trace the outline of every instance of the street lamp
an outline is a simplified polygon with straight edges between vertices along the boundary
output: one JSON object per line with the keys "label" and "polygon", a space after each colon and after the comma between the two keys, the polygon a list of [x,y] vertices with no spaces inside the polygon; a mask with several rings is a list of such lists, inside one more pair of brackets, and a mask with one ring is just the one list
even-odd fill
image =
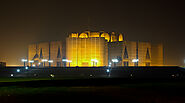
{"label": "street lamp", "polygon": [[49,61],[46,59],[45,59],[40,60],[44,63],[44,68],[45,66],[45,62]]}
{"label": "street lamp", "polygon": [[133,60],[131,61],[135,63],[139,61],[139,59],[133,59]]}
{"label": "street lamp", "polygon": [[31,66],[36,67],[36,65],[34,64]]}
{"label": "street lamp", "polygon": [[31,67],[33,66],[31,65],[35,62],[32,60],[29,61]]}
{"label": "street lamp", "polygon": [[111,61],[108,66],[109,67],[111,67],[111,63],[112,65]]}
{"label": "street lamp", "polygon": [[132,62],[135,63],[135,66],[138,66],[139,59],[133,59]]}
{"label": "street lamp", "polygon": [[53,64],[53,60],[48,60],[49,64],[49,68],[51,65],[52,62]]}
{"label": "street lamp", "polygon": [[70,63],[73,61],[69,60],[67,62],[69,63],[69,67],[70,67]]}
{"label": "street lamp", "polygon": [[26,70],[30,68],[28,67],[27,65],[25,68]]}
{"label": "street lamp", "polygon": [[62,62],[64,62],[63,66],[64,65],[65,68],[66,66],[67,59],[62,59]]}
{"label": "street lamp", "polygon": [[63,62],[67,62],[69,60],[65,59],[62,59]]}
{"label": "street lamp", "polygon": [[21,60],[24,64],[24,68],[26,66],[26,62],[29,60],[25,59],[21,59]]}
{"label": "street lamp", "polygon": [[48,60],[49,63],[53,63],[53,60]]}
{"label": "street lamp", "polygon": [[93,63],[93,67],[96,66],[97,66],[97,64],[98,60],[94,59],[91,59],[91,60]]}
{"label": "street lamp", "polygon": [[65,62],[69,63],[69,67],[70,67],[70,63],[73,61],[66,59],[62,59],[63,62]]}
{"label": "street lamp", "polygon": [[112,59],[113,64],[114,62],[114,67],[116,67],[116,63],[120,62],[117,60],[119,59]]}
{"label": "street lamp", "polygon": [[18,72],[20,72],[20,69],[15,70]]}

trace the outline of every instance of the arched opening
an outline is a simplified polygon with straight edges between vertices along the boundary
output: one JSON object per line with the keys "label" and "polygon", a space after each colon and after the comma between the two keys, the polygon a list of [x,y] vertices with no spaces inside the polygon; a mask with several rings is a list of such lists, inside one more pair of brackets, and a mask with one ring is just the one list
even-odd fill
{"label": "arched opening", "polygon": [[111,37],[111,42],[116,42],[117,40],[117,38],[115,32],[112,32]]}
{"label": "arched opening", "polygon": [[108,33],[103,33],[102,32],[101,37],[104,37],[109,43],[110,37]]}
{"label": "arched opening", "polygon": [[119,41],[123,41],[123,35],[121,34],[119,34]]}
{"label": "arched opening", "polygon": [[88,35],[85,33],[81,33],[79,36],[79,38],[88,38]]}

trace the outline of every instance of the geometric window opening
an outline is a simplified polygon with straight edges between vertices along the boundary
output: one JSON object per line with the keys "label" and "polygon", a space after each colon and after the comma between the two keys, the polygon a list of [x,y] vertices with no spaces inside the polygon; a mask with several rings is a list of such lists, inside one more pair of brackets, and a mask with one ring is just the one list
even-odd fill
{"label": "geometric window opening", "polygon": [[57,58],[61,58],[60,47],[59,45],[58,49]]}
{"label": "geometric window opening", "polygon": [[150,59],[149,49],[147,47],[146,58],[146,59]]}
{"label": "geometric window opening", "polygon": [[38,45],[36,43],[36,53],[32,59],[32,60],[39,59],[38,50]]}
{"label": "geometric window opening", "polygon": [[40,59],[43,59],[42,48],[40,50]]}
{"label": "geometric window opening", "polygon": [[128,59],[128,55],[127,48],[125,45],[124,57],[124,59]]}

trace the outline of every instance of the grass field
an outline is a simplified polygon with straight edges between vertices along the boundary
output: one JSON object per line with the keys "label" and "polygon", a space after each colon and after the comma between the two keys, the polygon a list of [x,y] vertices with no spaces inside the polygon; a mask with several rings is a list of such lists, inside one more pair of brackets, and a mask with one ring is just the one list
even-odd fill
{"label": "grass field", "polygon": [[147,81],[130,81],[119,79],[87,79],[83,80],[79,79],[74,80],[66,79],[62,79],[40,78],[0,78],[0,103],[6,102],[7,103],[11,102],[18,103],[23,103],[28,102],[32,103],[36,101],[39,102],[47,102],[68,101],[68,102],[72,101],[78,102],[76,101],[85,102],[98,102],[96,101],[108,102],[112,101],[117,102],[124,102],[149,103],[184,103],[185,99],[185,81],[161,81],[157,82]]}
{"label": "grass field", "polygon": [[32,81],[45,80],[52,80],[52,78],[0,78],[0,83],[3,82],[15,82],[28,81]]}

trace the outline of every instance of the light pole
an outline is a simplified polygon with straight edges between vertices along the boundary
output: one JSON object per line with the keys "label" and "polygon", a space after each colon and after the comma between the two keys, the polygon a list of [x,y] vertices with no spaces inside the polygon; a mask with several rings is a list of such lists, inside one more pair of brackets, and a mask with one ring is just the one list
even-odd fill
{"label": "light pole", "polygon": [[132,62],[135,63],[135,66],[138,66],[139,59],[133,59]]}
{"label": "light pole", "polygon": [[66,66],[67,59],[62,59],[62,63],[63,61],[64,63],[65,68]]}
{"label": "light pole", "polygon": [[31,65],[35,62],[32,60],[29,61],[31,67],[33,66]]}
{"label": "light pole", "polygon": [[70,67],[70,63],[73,61],[69,60],[67,62],[69,63],[69,67]]}
{"label": "light pole", "polygon": [[109,67],[111,67],[111,63],[112,65],[111,61],[108,66]]}
{"label": "light pole", "polygon": [[114,67],[116,67],[116,63],[120,62],[117,60],[119,59],[112,59],[113,64],[114,62]]}
{"label": "light pole", "polygon": [[93,67],[96,66],[97,66],[97,64],[98,60],[94,59],[91,59],[91,60],[93,63]]}
{"label": "light pole", "polygon": [[70,63],[73,61],[66,59],[62,59],[63,62],[68,63],[69,63],[69,67],[70,67]]}
{"label": "light pole", "polygon": [[49,61],[46,59],[42,59],[43,64],[44,62],[44,68],[45,66],[45,62]]}
{"label": "light pole", "polygon": [[29,60],[25,59],[21,59],[21,60],[24,64],[24,68],[26,66],[26,62]]}
{"label": "light pole", "polygon": [[49,63],[49,67],[51,67],[51,63],[53,63],[53,60],[48,60]]}

